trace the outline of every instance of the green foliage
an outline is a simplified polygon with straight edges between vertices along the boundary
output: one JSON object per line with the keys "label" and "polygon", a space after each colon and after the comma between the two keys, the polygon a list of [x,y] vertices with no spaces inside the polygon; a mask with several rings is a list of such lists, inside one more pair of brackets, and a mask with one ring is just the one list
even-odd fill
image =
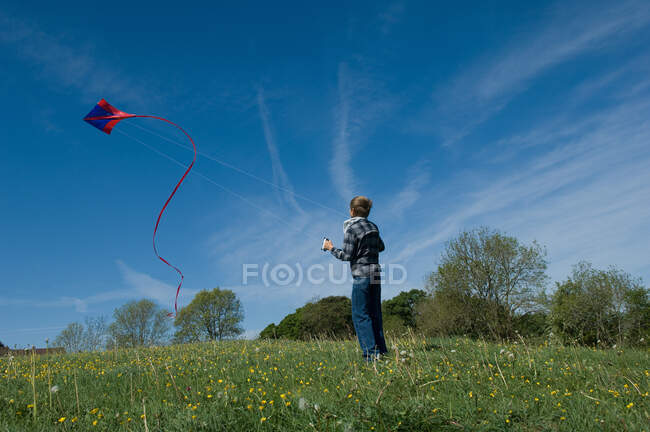
{"label": "green foliage", "polygon": [[406,327],[415,328],[416,324],[417,307],[421,301],[425,299],[427,295],[425,291],[416,289],[411,289],[413,290],[401,292],[396,296],[391,299],[382,302],[382,313],[385,327],[406,328]]}
{"label": "green foliage", "polygon": [[277,338],[282,338],[287,339],[298,340],[301,336],[301,332],[300,325],[301,319],[300,315],[303,308],[299,308],[293,313],[288,315],[278,324],[277,329]]}
{"label": "green foliage", "polygon": [[240,325],[244,317],[243,306],[233,291],[216,288],[212,290],[204,290],[196,294],[191,303],[180,310],[174,323],[177,328],[174,336],[175,342],[191,342],[213,340],[221,340],[233,338],[241,334],[243,330]]}
{"label": "green foliage", "polygon": [[109,348],[120,347],[134,347],[156,345],[165,341],[170,327],[166,312],[162,310],[153,302],[146,299],[138,301],[131,301],[114,310],[114,321],[109,327],[110,340],[109,341]]}
{"label": "green foliage", "polygon": [[648,296],[648,290],[641,285],[641,281],[618,269],[612,268],[606,271],[594,269],[589,263],[582,262],[574,266],[572,274],[566,281],[557,284],[557,288],[551,299],[551,323],[554,331],[566,341],[573,341],[590,345],[638,344],[643,340],[647,339],[650,328],[650,300]]}
{"label": "green foliage", "polygon": [[351,301],[348,297],[342,296],[330,296],[322,299],[316,302],[306,304],[302,309],[300,315],[300,339],[308,339],[314,337],[328,337],[334,339],[338,339],[349,338],[353,331],[353,326],[351,312]]}
{"label": "green foliage", "polygon": [[277,326],[273,323],[271,323],[260,332],[259,337],[261,339],[276,339],[278,338],[277,333]]}
{"label": "green foliage", "polygon": [[[349,337],[355,334],[351,314],[351,302],[349,298],[344,296],[331,296],[319,300],[310,302],[285,317],[278,325],[270,324],[259,334],[261,339],[275,339],[280,338],[296,340],[307,340],[313,337],[326,337],[334,339],[340,339]],[[403,333],[409,328],[414,328],[416,323],[416,316],[418,304],[426,298],[426,291],[414,289],[407,292],[403,292],[392,299],[382,302],[382,311],[385,331],[391,331],[397,333]]]}
{"label": "green foliage", "polygon": [[548,334],[549,326],[549,316],[547,312],[539,310],[541,311],[534,311],[515,316],[513,323],[515,330],[521,335],[525,337],[541,337]]}
{"label": "green foliage", "polygon": [[423,305],[417,322],[420,327],[436,334],[450,335],[459,334],[489,337],[497,339],[514,336],[516,316],[534,310],[537,305],[536,298],[543,289],[547,280],[545,250],[535,242],[530,245],[521,245],[517,239],[484,227],[475,230],[463,232],[456,238],[447,243],[437,270],[429,276],[428,287],[432,295],[430,299]]}
{"label": "green foliage", "polygon": [[624,322],[622,328],[629,344],[633,345],[646,346],[650,345],[650,289],[640,286],[635,286],[626,291],[625,298],[626,310]]}
{"label": "green foliage", "polygon": [[493,306],[486,300],[450,290],[444,290],[440,289],[433,292],[432,296],[422,301],[418,307],[417,323],[418,329],[428,335],[455,336],[465,335],[476,338],[492,334],[486,320],[476,316],[484,310]]}
{"label": "green foliage", "polygon": [[342,296],[330,296],[317,301],[308,303],[291,314],[287,315],[278,325],[270,324],[260,334],[260,338],[301,340],[305,340],[315,337],[326,337],[337,339],[349,337],[353,332],[353,327],[351,315],[351,302],[349,298]]}
{"label": "green foliage", "polygon": [[395,315],[389,315],[383,314],[383,328],[385,334],[398,335],[403,335],[407,333],[409,329],[406,325],[405,327],[403,320],[399,317]]}

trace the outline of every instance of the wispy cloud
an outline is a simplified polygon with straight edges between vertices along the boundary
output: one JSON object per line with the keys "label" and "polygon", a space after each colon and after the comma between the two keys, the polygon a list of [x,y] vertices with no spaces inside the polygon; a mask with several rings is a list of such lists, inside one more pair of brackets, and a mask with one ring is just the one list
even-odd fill
{"label": "wispy cloud", "polygon": [[42,308],[74,308],[76,312],[82,313],[86,313],[90,305],[116,300],[131,298],[135,294],[131,291],[127,290],[114,290],[83,298],[68,296],[64,296],[52,299],[41,299],[37,300],[31,299],[0,298],[0,305],[13,306],[22,306]]}
{"label": "wispy cloud", "polygon": [[567,6],[563,3],[550,13],[551,17],[548,21],[533,29],[500,53],[482,59],[458,76],[451,84],[436,91],[433,98],[437,104],[436,113],[442,120],[435,125],[447,145],[452,144],[463,138],[479,125],[506,106],[513,96],[525,89],[531,80],[552,67],[593,50],[611,45],[650,23],[650,9],[647,2],[633,0],[624,2],[607,2],[579,9],[575,6]]}
{"label": "wispy cloud", "polygon": [[396,104],[396,100],[387,94],[380,83],[372,79],[369,75],[352,71],[346,63],[342,62],[338,68],[338,103],[335,109],[335,131],[333,145],[333,156],[330,162],[330,172],[333,184],[336,190],[343,199],[350,199],[359,189],[360,185],[353,174],[352,161],[353,154],[362,146],[364,137],[368,135],[373,129],[373,124],[378,118],[392,110]]}
{"label": "wispy cloud", "polygon": [[409,169],[407,174],[408,178],[406,185],[401,189],[391,201],[391,206],[387,211],[399,218],[401,218],[407,210],[417,203],[422,194],[422,189],[429,183],[430,175],[427,164],[423,162],[419,162]]}
{"label": "wispy cloud", "polygon": [[382,11],[379,15],[380,30],[384,35],[388,35],[396,24],[398,24],[402,19],[405,11],[405,7],[404,3],[400,2],[390,3],[387,8]]}
{"label": "wispy cloud", "polygon": [[150,84],[130,80],[112,66],[97,58],[88,44],[66,42],[64,38],[41,31],[36,24],[9,16],[0,11],[0,43],[12,48],[18,57],[36,66],[40,78],[59,88],[73,88],[81,94],[85,100],[91,101],[101,96],[119,95],[122,100],[138,103],[142,103],[147,98],[155,97],[155,92],[146,91]]}
{"label": "wispy cloud", "polygon": [[[82,297],[64,296],[50,300],[46,299],[35,300],[31,299],[22,299],[0,298],[0,305],[11,306],[21,306],[45,308],[74,308],[77,313],[86,313],[90,306],[103,303],[124,300],[145,298],[153,300],[164,306],[173,305],[176,287],[156,279],[145,273],[136,271],[121,260],[117,260],[116,264],[127,288],[102,292],[88,297]],[[198,291],[184,288],[181,292],[181,297],[192,298]]]}
{"label": "wispy cloud", "polygon": [[[278,223],[268,218],[260,218],[253,214],[249,220],[245,218],[239,219],[213,235],[206,245],[215,260],[215,277],[219,277],[221,285],[230,286],[240,297],[246,309],[262,302],[275,305],[280,308],[301,306],[307,300],[317,294],[325,295],[346,295],[349,288],[348,284],[343,286],[323,284],[310,285],[306,274],[302,274],[302,284],[277,285],[267,273],[268,285],[264,283],[262,275],[264,265],[268,266],[268,272],[280,265],[289,265],[295,270],[298,266],[305,271],[312,265],[321,265],[336,264],[332,256],[320,250],[323,236],[327,236],[340,246],[343,237],[342,226],[343,217],[337,213],[318,209],[307,209],[301,214],[275,204],[267,197],[260,196],[255,198],[266,208],[283,219],[287,223]],[[243,264],[258,265],[259,276],[249,279],[246,285],[242,284]],[[347,263],[340,262],[336,275],[347,272]],[[296,271],[294,283],[300,278]]]}
{"label": "wispy cloud", "polygon": [[294,189],[284,169],[274,137],[270,121],[270,114],[266,104],[264,93],[264,89],[260,85],[257,92],[257,102],[265,138],[271,160],[272,166],[274,184],[279,184],[282,189],[282,193],[284,200],[296,210],[302,213],[303,210],[295,199]]}
{"label": "wispy cloud", "polygon": [[[153,300],[162,305],[173,305],[177,287],[154,278],[148,274],[136,271],[118,259],[117,264],[125,283],[129,286],[131,293],[129,298],[145,298]],[[183,298],[192,298],[198,291],[184,288],[180,290]]]}
{"label": "wispy cloud", "polygon": [[330,165],[330,171],[333,183],[339,194],[343,197],[351,197],[353,188],[355,187],[350,165],[351,155],[349,140],[350,130],[349,120],[350,112],[350,98],[347,81],[347,66],[343,63],[339,65],[338,76],[338,105],[336,113],[336,134],[334,142],[334,153]]}
{"label": "wispy cloud", "polygon": [[551,262],[551,274],[556,276],[580,259],[590,260],[599,265],[617,264],[632,272],[641,271],[646,265],[641,243],[633,239],[650,235],[650,208],[646,205],[650,197],[650,150],[647,145],[650,140],[650,103],[646,98],[638,97],[601,112],[582,117],[581,123],[590,125],[589,129],[574,126],[577,118],[564,116],[517,138],[516,145],[543,149],[499,175],[490,174],[477,179],[476,187],[465,193],[449,192],[449,198],[459,202],[455,210],[446,213],[435,223],[427,222],[428,228],[414,225],[410,239],[395,256],[394,261],[408,261],[454,236],[460,230],[483,224],[506,230],[526,240],[537,239],[548,246]]}

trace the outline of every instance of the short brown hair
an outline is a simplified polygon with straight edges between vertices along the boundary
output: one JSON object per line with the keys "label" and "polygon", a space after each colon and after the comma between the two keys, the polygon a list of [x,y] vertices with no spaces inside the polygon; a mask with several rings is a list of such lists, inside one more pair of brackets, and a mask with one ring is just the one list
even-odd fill
{"label": "short brown hair", "polygon": [[350,204],[350,208],[353,212],[353,216],[358,217],[367,217],[369,214],[372,207],[372,200],[364,196],[356,196],[351,200]]}

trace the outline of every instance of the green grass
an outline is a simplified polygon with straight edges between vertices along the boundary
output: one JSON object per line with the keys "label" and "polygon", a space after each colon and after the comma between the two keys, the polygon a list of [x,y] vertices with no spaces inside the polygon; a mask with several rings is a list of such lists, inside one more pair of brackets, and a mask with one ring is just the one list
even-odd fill
{"label": "green grass", "polygon": [[[157,431],[252,431],[256,430],[375,431],[437,430],[470,431],[518,430],[527,431],[648,431],[650,422],[648,400],[650,365],[648,350],[596,350],[572,347],[516,344],[494,344],[462,339],[425,340],[416,336],[387,341],[398,347],[379,363],[368,365],[361,362],[357,342],[237,341],[70,355],[42,356],[35,359],[36,412],[34,417],[31,357],[1,358],[0,363],[0,431],[50,430]],[[59,391],[51,393],[48,388],[56,385]]]}

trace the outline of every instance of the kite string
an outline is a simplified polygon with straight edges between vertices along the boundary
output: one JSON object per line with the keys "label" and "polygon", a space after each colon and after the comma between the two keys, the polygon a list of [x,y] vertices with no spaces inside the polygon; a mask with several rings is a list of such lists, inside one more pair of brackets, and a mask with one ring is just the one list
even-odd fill
{"label": "kite string", "polygon": [[177,313],[177,303],[179,294],[184,280],[184,276],[181,270],[170,263],[158,253],[156,245],[156,235],[161,218],[166,208],[178,189],[183,182],[195,163],[197,158],[197,151],[195,143],[191,137],[183,128],[171,121],[161,117],[148,115],[136,115],[133,117],[158,119],[174,126],[182,132],[189,139],[192,145],[194,153],[193,159],[176,185],[164,204],[158,215],[154,229],[152,239],[153,248],[156,255],[159,259],[173,269],[180,275],[181,279],[177,288],[174,304],[174,314],[169,313],[168,316],[172,317],[176,317]]}
{"label": "kite string", "polygon": [[[274,218],[289,228],[296,229],[295,225],[286,220],[282,217],[265,208],[258,205],[240,194],[221,184],[199,171],[193,169],[193,174],[202,178],[225,192],[234,196],[262,213],[265,213]],[[186,165],[164,152],[123,131],[119,129],[115,129],[115,131],[142,145],[151,151],[169,160],[179,166],[185,168]]]}
{"label": "kite string", "polygon": [[[198,154],[205,158],[213,161],[227,168],[229,168],[241,174],[268,185],[281,191],[286,193],[339,215],[348,216],[343,212],[332,208],[312,199],[287,188],[283,187],[229,163],[208,154],[199,151]],[[150,129],[134,123],[130,123],[129,125],[135,127],[155,136],[185,149],[189,149],[189,147]]]}

